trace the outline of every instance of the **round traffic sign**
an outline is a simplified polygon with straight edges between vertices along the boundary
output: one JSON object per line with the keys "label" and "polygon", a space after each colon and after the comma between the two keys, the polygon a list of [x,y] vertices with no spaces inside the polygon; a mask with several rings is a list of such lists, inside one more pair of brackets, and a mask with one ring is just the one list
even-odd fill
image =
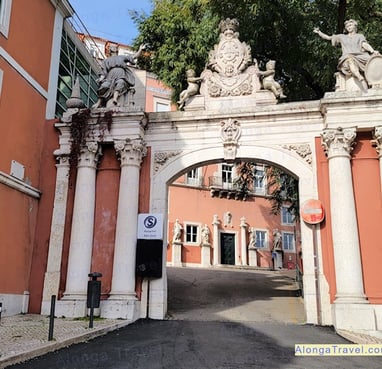
{"label": "round traffic sign", "polygon": [[301,217],[306,223],[311,224],[317,224],[323,221],[324,217],[324,208],[322,202],[319,200],[313,199],[309,199],[302,204],[300,209],[300,213]]}

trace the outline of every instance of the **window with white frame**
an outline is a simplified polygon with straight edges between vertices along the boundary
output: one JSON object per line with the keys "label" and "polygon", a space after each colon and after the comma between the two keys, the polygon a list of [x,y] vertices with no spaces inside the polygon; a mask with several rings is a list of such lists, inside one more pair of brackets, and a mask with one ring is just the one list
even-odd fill
{"label": "window with white frame", "polygon": [[255,246],[260,249],[264,249],[268,248],[267,235],[267,231],[261,230],[255,230],[256,238]]}
{"label": "window with white frame", "polygon": [[200,168],[195,168],[186,173],[186,184],[193,186],[200,186],[201,182],[200,172]]}
{"label": "window with white frame", "polygon": [[295,247],[294,246],[294,233],[290,232],[282,232],[282,246],[284,251],[294,251]]}
{"label": "window with white frame", "polygon": [[230,189],[232,188],[233,174],[233,165],[229,164],[222,164],[222,187],[225,189]]}
{"label": "window with white frame", "polygon": [[199,240],[200,239],[199,232],[200,227],[199,224],[186,223],[185,226],[184,231],[185,229],[184,236],[185,240],[183,241],[187,244],[191,244],[197,245],[200,243]]}
{"label": "window with white frame", "polygon": [[171,111],[171,104],[170,100],[162,99],[163,98],[154,97],[154,111],[157,112],[164,112]]}
{"label": "window with white frame", "polygon": [[264,165],[256,165],[254,169],[254,192],[257,194],[265,194],[266,190],[266,186],[265,169]]}
{"label": "window with white frame", "polygon": [[294,218],[293,214],[289,211],[289,207],[285,206],[282,206],[281,211],[281,221],[283,225],[293,225],[294,223]]}
{"label": "window with white frame", "polygon": [[12,4],[12,0],[0,0],[0,33],[2,34],[6,37],[8,37],[9,28],[11,11]]}

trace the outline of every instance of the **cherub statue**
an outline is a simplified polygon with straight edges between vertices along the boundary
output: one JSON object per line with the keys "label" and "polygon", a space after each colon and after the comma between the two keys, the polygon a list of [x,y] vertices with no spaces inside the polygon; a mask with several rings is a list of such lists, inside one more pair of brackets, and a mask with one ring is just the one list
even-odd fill
{"label": "cherub statue", "polygon": [[276,62],[273,60],[269,60],[266,64],[266,70],[264,71],[260,71],[259,70],[258,75],[262,77],[262,82],[263,88],[271,91],[276,97],[277,98],[285,98],[287,97],[283,94],[283,90],[280,84],[274,79],[275,73],[275,66]]}
{"label": "cherub statue", "polygon": [[181,110],[184,108],[185,104],[190,97],[196,95],[199,91],[199,83],[202,79],[201,77],[197,77],[195,76],[195,72],[192,68],[186,71],[186,73],[188,85],[187,89],[182,91],[179,96],[180,98],[178,102],[179,106],[179,110]]}

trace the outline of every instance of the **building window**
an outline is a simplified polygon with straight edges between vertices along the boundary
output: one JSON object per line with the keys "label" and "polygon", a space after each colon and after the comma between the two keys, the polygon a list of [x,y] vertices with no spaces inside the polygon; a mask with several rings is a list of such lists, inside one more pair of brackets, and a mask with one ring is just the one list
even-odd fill
{"label": "building window", "polygon": [[170,100],[165,99],[156,97],[154,97],[154,112],[166,112],[171,111],[171,104]]}
{"label": "building window", "polygon": [[264,165],[256,165],[254,169],[254,191],[256,194],[260,194],[264,195],[266,191],[266,185],[265,170]]}
{"label": "building window", "polygon": [[91,107],[98,99],[97,93],[98,85],[97,81],[98,76],[96,72],[79,49],[67,31],[64,28],[62,35],[58,82],[56,108],[56,117],[62,117],[63,112],[67,110],[66,102],[71,96],[72,89],[76,76],[78,76],[80,81],[80,86],[81,98],[87,107]]}
{"label": "building window", "polygon": [[283,225],[293,225],[294,223],[294,217],[289,210],[289,207],[285,206],[282,206],[281,211],[281,221]]}
{"label": "building window", "polygon": [[256,248],[263,249],[264,249],[268,248],[267,235],[267,231],[261,230],[255,230],[256,236],[256,240],[255,244]]}
{"label": "building window", "polygon": [[282,246],[284,251],[286,251],[293,252],[295,248],[294,247],[294,233],[286,232],[282,232]]}
{"label": "building window", "polygon": [[233,172],[233,165],[227,164],[223,164],[222,167],[222,185],[224,189],[230,189],[232,188]]}
{"label": "building window", "polygon": [[199,168],[195,168],[191,170],[186,174],[186,184],[193,186],[200,186],[201,184],[201,180]]}
{"label": "building window", "polygon": [[195,224],[186,224],[185,227],[185,243],[190,244],[199,244],[199,225]]}
{"label": "building window", "polygon": [[4,35],[7,39],[8,36],[10,20],[12,3],[12,0],[0,0],[0,33]]}

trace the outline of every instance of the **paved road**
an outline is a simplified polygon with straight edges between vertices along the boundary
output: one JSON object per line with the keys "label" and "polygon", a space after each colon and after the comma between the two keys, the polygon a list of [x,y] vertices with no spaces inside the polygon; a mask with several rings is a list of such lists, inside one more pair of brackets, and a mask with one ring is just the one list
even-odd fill
{"label": "paved road", "polygon": [[294,271],[265,271],[242,269],[223,269],[214,270],[190,268],[168,268],[169,307],[169,317],[180,320],[239,321],[305,323],[303,300],[298,296],[294,279]]}
{"label": "paved road", "polygon": [[[294,343],[326,343],[335,344],[348,343],[344,339],[335,334],[332,329],[300,324],[302,305],[300,298],[296,297],[291,279],[278,273],[262,273],[243,271],[221,270],[209,272],[201,270],[183,269],[169,269],[169,320],[161,321],[141,320],[129,326],[84,344],[79,344],[11,368],[42,369],[46,368],[75,369],[99,368],[128,369],[268,369],[340,369],[357,368],[378,369],[382,367],[380,357],[295,357],[294,352]],[[283,314],[290,318],[283,323]]]}

